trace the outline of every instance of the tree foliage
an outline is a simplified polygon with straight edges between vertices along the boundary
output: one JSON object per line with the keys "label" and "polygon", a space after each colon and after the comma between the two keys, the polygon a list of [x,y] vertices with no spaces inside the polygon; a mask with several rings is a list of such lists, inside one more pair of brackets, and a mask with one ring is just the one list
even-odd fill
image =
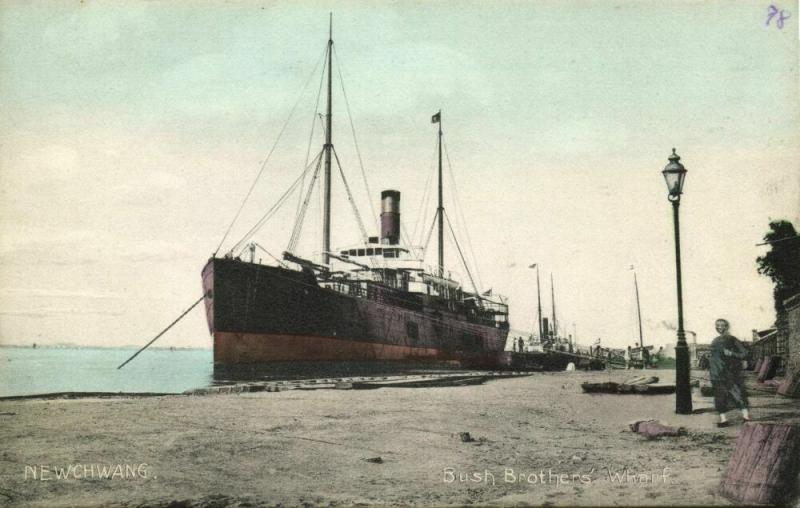
{"label": "tree foliage", "polygon": [[769,277],[774,283],[775,308],[779,318],[784,313],[783,304],[784,300],[800,292],[800,238],[791,222],[783,220],[769,222],[770,231],[765,234],[764,241],[769,243],[771,249],[763,256],[759,256],[756,261],[758,266],[758,273]]}

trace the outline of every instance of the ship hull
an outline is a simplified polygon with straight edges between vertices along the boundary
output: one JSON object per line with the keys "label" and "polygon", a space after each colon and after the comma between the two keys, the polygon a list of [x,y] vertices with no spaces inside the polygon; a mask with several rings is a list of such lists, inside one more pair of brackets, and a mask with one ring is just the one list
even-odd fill
{"label": "ship hull", "polygon": [[214,341],[214,362],[218,365],[230,365],[290,361],[458,361],[462,366],[491,368],[499,365],[508,331],[502,322],[492,325],[470,322],[466,317],[426,303],[424,297],[383,287],[371,287],[362,294],[352,295],[319,286],[313,273],[243,262],[238,260],[213,258],[202,271],[208,326]]}

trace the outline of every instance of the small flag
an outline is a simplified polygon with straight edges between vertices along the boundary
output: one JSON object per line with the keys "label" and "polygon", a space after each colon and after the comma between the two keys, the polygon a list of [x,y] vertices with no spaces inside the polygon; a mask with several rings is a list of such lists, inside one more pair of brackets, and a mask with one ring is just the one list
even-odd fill
{"label": "small flag", "polygon": [[437,112],[437,113],[433,115],[431,119],[431,123],[440,123],[441,116],[441,112]]}
{"label": "small flag", "polygon": [[528,267],[532,269],[535,268],[536,268],[537,264],[538,263],[533,263],[535,264],[532,264]]}
{"label": "small flag", "polygon": [[489,288],[488,290],[482,293],[482,296],[491,296],[492,292],[492,288]]}

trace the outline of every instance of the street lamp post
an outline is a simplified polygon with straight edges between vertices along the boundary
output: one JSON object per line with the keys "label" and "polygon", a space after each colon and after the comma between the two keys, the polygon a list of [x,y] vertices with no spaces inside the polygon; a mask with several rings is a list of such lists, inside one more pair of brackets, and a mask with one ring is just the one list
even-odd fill
{"label": "street lamp post", "polygon": [[680,246],[679,206],[682,189],[687,171],[680,162],[680,158],[673,147],[673,153],[668,159],[670,161],[662,172],[668,188],[668,199],[672,203],[675,241],[678,316],[678,323],[676,353],[676,414],[692,414],[692,406],[690,380],[689,353],[684,330],[682,292]]}

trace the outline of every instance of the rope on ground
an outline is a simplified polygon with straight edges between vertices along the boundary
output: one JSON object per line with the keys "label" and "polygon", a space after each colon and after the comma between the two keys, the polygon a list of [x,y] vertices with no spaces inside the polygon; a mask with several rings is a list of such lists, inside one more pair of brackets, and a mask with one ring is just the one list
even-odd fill
{"label": "rope on ground", "polygon": [[124,362],[117,367],[118,370],[125,366],[125,365],[131,361],[159,338],[177,323],[185,316],[195,307],[204,300],[206,295],[205,294],[193,304],[186,310],[168,326],[157,335],[150,341]]}

